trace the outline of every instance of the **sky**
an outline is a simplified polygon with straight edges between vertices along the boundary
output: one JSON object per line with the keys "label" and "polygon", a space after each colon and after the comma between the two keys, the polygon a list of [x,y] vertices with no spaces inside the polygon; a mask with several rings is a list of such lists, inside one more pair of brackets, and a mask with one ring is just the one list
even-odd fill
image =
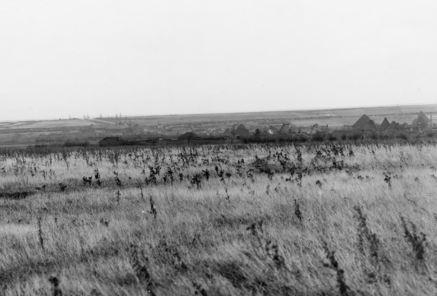
{"label": "sky", "polygon": [[139,115],[234,112],[412,104],[437,103],[437,0],[370,0],[362,1],[340,0],[219,0],[76,0],[72,1],[52,0],[2,0],[0,6],[0,120],[41,119],[123,114]]}

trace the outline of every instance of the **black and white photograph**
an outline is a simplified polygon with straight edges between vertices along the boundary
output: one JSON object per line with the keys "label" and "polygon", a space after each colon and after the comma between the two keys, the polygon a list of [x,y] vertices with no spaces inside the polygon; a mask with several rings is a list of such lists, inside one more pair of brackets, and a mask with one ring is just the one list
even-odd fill
{"label": "black and white photograph", "polygon": [[437,296],[437,1],[428,0],[328,1],[318,0],[2,0],[0,10],[0,296],[413,296]]}

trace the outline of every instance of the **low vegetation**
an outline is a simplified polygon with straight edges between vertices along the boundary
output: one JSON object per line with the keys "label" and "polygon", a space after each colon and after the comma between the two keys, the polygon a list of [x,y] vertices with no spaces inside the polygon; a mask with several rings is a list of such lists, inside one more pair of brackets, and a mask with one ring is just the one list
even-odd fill
{"label": "low vegetation", "polygon": [[437,146],[431,145],[389,144],[343,144],[283,145],[262,144],[240,145],[184,146],[168,148],[84,148],[54,151],[16,150],[5,151],[0,154],[0,282],[2,295],[319,295],[437,295],[437,289],[437,168]]}

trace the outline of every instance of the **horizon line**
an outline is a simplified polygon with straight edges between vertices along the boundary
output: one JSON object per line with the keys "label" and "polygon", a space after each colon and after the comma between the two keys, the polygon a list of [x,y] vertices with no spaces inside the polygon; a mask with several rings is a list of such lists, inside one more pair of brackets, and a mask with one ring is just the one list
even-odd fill
{"label": "horizon line", "polygon": [[[165,113],[157,114],[123,114],[107,115],[91,116],[87,114],[79,116],[73,116],[54,118],[18,119],[14,119],[10,120],[0,121],[0,123],[15,122],[32,121],[48,121],[71,120],[75,119],[78,120],[90,120],[106,118],[120,118],[151,117],[160,117],[183,116],[190,116],[213,115],[224,115],[228,114],[235,115],[240,114],[263,113],[286,112],[294,112],[317,111],[340,110],[366,109],[377,108],[409,107],[418,106],[436,106],[437,102],[435,103],[423,103],[407,104],[385,105],[359,106],[336,107],[328,108],[324,107],[318,108],[287,109],[265,110],[243,111],[217,112],[193,113],[171,113],[163,114]],[[84,117],[90,117],[86,119]],[[427,113],[426,111],[423,112]]]}

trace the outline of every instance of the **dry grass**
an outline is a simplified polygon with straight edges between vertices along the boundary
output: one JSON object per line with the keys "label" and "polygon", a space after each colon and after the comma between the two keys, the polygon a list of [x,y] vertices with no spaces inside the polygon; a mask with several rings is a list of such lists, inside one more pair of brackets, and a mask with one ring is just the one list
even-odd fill
{"label": "dry grass", "polygon": [[[112,295],[437,295],[437,198],[437,148],[433,146],[364,146],[339,147],[344,150],[336,156],[332,147],[297,148],[293,146],[279,147],[255,145],[238,148],[232,146],[163,149],[159,150],[140,149],[129,151],[108,150],[44,155],[0,155],[1,184],[0,215],[0,281],[5,295]],[[13,194],[17,192],[30,192],[26,196]],[[93,176],[91,184],[82,178]],[[60,182],[66,187],[61,191]]]}

